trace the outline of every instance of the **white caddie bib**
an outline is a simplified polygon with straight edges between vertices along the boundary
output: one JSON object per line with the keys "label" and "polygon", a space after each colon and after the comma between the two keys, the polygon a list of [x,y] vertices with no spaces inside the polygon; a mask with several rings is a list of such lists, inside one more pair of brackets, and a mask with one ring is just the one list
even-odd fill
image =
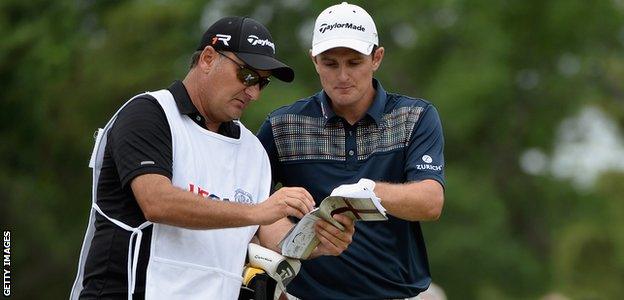
{"label": "white caddie bib", "polygon": [[[164,110],[172,134],[173,167],[172,182],[174,186],[201,195],[208,201],[233,201],[241,203],[256,204],[263,201],[269,196],[270,180],[270,164],[265,151],[255,136],[239,122],[241,133],[239,139],[229,138],[202,128],[186,116],[179,113],[174,98],[167,89],[146,94],[153,96]],[[241,276],[248,244],[259,226],[206,230],[194,230],[154,223],[146,278],[145,299],[237,299],[242,280]],[[84,266],[94,232],[95,213],[99,213],[118,226],[132,232],[128,252],[128,300],[134,291],[139,249],[142,236],[142,229],[153,224],[146,222],[135,228],[109,217],[97,205],[97,187],[108,133],[118,114],[136,96],[124,104],[103,129],[99,129],[90,163],[93,170],[92,208],[79,262],[78,273],[69,299],[78,299],[83,286]]]}

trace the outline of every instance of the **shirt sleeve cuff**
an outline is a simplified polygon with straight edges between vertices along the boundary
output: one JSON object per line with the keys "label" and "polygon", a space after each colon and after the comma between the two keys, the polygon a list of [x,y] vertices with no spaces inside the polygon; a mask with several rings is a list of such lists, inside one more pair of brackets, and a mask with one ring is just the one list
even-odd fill
{"label": "shirt sleeve cuff", "polygon": [[443,178],[430,174],[424,174],[420,176],[409,177],[407,180],[410,181],[420,181],[428,179],[437,181],[442,187],[444,190],[445,188],[445,182]]}
{"label": "shirt sleeve cuff", "polygon": [[121,180],[122,188],[125,189],[131,182],[135,178],[141,175],[148,174],[155,174],[162,175],[170,179],[172,178],[171,172],[163,168],[158,167],[154,166],[146,166],[132,171],[125,176]]}

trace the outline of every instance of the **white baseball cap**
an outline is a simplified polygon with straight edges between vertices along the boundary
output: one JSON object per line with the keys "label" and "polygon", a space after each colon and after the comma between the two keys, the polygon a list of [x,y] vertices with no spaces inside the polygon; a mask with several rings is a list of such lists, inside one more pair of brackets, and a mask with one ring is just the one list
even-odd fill
{"label": "white baseball cap", "polygon": [[371,16],[363,9],[359,6],[343,2],[340,4],[331,6],[320,13],[315,22],[313,37],[311,55],[315,56],[329,49],[340,47],[344,47],[352,49],[366,55],[371,54],[374,45],[379,45],[377,30],[374,22]]}

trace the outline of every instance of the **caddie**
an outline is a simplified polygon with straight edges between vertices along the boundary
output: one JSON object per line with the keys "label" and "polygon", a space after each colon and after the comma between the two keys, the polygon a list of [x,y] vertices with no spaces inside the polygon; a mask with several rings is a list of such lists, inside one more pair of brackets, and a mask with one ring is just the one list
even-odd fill
{"label": "caddie", "polygon": [[[192,58],[190,70],[182,81],[176,81],[167,89],[139,94],[124,104],[98,134],[90,163],[93,173],[92,207],[87,231],[80,256],[78,272],[71,294],[70,299],[236,299],[242,282],[241,276],[249,242],[256,234],[261,244],[276,250],[276,243],[292,225],[286,216],[301,217],[313,207],[313,198],[305,189],[297,187],[282,188],[269,197],[271,177],[268,157],[256,137],[238,120],[247,106],[257,98],[273,77],[289,83],[294,79],[294,71],[275,57],[276,45],[266,27],[249,17],[227,17],[217,21],[205,32]],[[321,244],[316,250],[316,255],[339,255],[350,243],[354,227],[348,218],[336,216],[347,229],[343,232],[325,222],[315,223]]]}

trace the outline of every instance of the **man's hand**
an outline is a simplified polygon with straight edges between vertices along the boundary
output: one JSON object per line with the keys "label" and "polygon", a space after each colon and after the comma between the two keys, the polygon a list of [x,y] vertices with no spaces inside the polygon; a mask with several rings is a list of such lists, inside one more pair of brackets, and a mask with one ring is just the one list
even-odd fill
{"label": "man's hand", "polygon": [[320,244],[314,249],[309,258],[314,258],[323,255],[327,255],[338,256],[350,245],[355,229],[353,220],[341,214],[333,215],[333,218],[344,226],[344,231],[337,228],[330,223],[321,219],[315,223],[315,230],[317,238],[320,240]]}
{"label": "man's hand", "polygon": [[257,219],[257,224],[264,225],[271,224],[278,220],[288,216],[293,216],[298,218],[302,218],[307,213],[313,209],[314,205],[314,200],[306,189],[298,187],[283,187],[277,191],[262,203],[255,206],[253,213]]}

